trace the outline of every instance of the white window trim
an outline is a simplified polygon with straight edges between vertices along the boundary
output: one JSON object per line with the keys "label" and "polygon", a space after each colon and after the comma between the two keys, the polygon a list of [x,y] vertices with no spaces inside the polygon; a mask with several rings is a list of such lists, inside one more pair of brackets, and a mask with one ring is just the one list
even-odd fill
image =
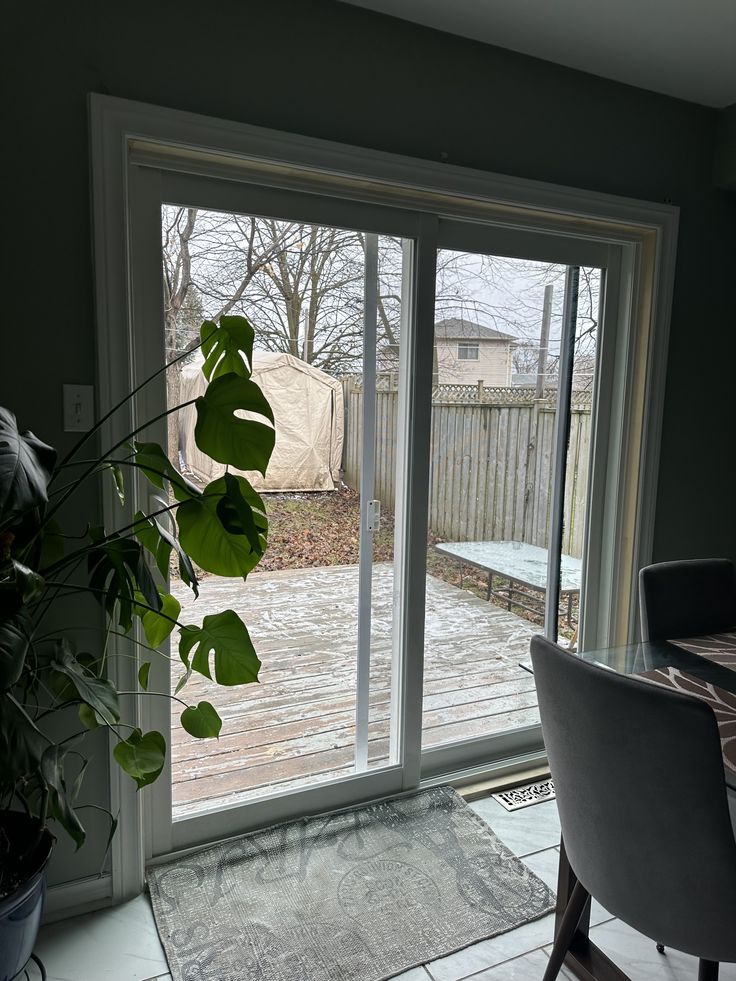
{"label": "white window trim", "polygon": [[[101,410],[120,399],[129,388],[130,342],[133,313],[128,286],[128,206],[132,159],[186,173],[228,177],[300,188],[331,197],[439,214],[443,218],[480,220],[486,208],[489,220],[518,236],[522,252],[525,227],[550,234],[550,260],[574,262],[576,238],[625,244],[626,266],[618,304],[634,309],[638,326],[630,338],[633,369],[626,381],[628,399],[644,407],[640,434],[621,433],[610,447],[612,465],[623,481],[629,463],[638,468],[639,484],[613,497],[620,503],[593,519],[612,522],[621,534],[610,578],[599,582],[600,599],[613,593],[620,567],[640,567],[651,559],[667,345],[674,272],[678,211],[674,207],[504,176],[313,139],[94,94],[90,96],[90,114],[99,388]],[[118,900],[137,894],[142,887],[144,861],[142,796],[135,793],[131,782],[113,766],[111,770],[112,810],[120,809],[121,823],[112,851],[113,899]],[[631,595],[610,611],[605,630],[618,637],[631,631],[636,608]],[[103,438],[112,439],[126,424],[123,419],[106,427]],[[569,254],[562,257],[558,243],[569,234]],[[113,496],[105,504],[106,521],[114,512]],[[479,236],[488,241],[488,227],[479,228]],[[596,567],[596,557],[587,557],[589,571]],[[644,290],[641,278],[648,274],[650,287]]]}

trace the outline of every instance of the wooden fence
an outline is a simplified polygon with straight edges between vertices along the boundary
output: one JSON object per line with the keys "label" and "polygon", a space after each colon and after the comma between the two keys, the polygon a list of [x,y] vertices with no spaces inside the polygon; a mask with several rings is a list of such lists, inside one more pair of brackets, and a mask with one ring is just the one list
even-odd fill
{"label": "wooden fence", "polygon": [[[443,540],[516,540],[547,547],[555,412],[554,401],[519,400],[517,393],[504,402],[502,393],[495,389],[496,401],[459,401],[443,399],[441,392],[436,392],[432,411],[429,528]],[[573,404],[566,486],[563,552],[580,558],[582,553],[590,439],[590,400],[577,398]],[[386,512],[394,506],[396,432],[398,396],[396,391],[378,391],[376,410],[376,462],[375,495]],[[345,483],[352,488],[359,489],[361,452],[362,390],[351,381],[345,385],[346,423],[343,464]]]}

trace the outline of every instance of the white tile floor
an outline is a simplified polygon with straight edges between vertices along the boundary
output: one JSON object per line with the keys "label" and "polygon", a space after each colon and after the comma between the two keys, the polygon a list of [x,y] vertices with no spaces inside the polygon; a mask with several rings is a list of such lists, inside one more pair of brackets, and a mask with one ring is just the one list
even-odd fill
{"label": "white tile floor", "polygon": [[[47,968],[50,981],[172,981],[146,897],[140,897],[124,906],[53,924],[43,929],[36,949]],[[553,915],[549,916],[401,975],[399,981],[541,981],[553,936]],[[555,888],[559,840],[559,825],[554,801],[507,814],[491,797],[471,804],[503,841],[545,881]],[[694,958],[674,951],[659,956],[653,943],[608,915],[599,905],[593,904],[591,937],[635,981],[696,981],[698,964]],[[720,981],[736,981],[736,965],[722,965]],[[561,977],[572,978],[567,971]]]}

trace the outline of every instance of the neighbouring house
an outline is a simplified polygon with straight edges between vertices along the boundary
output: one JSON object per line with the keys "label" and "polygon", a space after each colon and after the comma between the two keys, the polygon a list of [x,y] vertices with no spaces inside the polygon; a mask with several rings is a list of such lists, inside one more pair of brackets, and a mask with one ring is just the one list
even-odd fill
{"label": "neighbouring house", "polygon": [[460,318],[448,318],[435,324],[435,338],[438,384],[476,384],[482,381],[486,387],[507,387],[511,385],[512,367],[512,350],[515,340],[512,335]]}

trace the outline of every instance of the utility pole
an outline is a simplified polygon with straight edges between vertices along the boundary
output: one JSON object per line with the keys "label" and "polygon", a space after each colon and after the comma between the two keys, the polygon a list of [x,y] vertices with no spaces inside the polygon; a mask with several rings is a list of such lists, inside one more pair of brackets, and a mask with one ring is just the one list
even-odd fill
{"label": "utility pole", "polygon": [[309,338],[309,320],[308,309],[305,309],[304,314],[304,335],[302,349],[302,359],[305,363],[308,362],[309,350],[308,340]]}
{"label": "utility pole", "polygon": [[545,286],[539,350],[535,398],[540,399],[544,398],[544,393],[549,344],[549,337],[551,318],[553,291],[553,283]]}

